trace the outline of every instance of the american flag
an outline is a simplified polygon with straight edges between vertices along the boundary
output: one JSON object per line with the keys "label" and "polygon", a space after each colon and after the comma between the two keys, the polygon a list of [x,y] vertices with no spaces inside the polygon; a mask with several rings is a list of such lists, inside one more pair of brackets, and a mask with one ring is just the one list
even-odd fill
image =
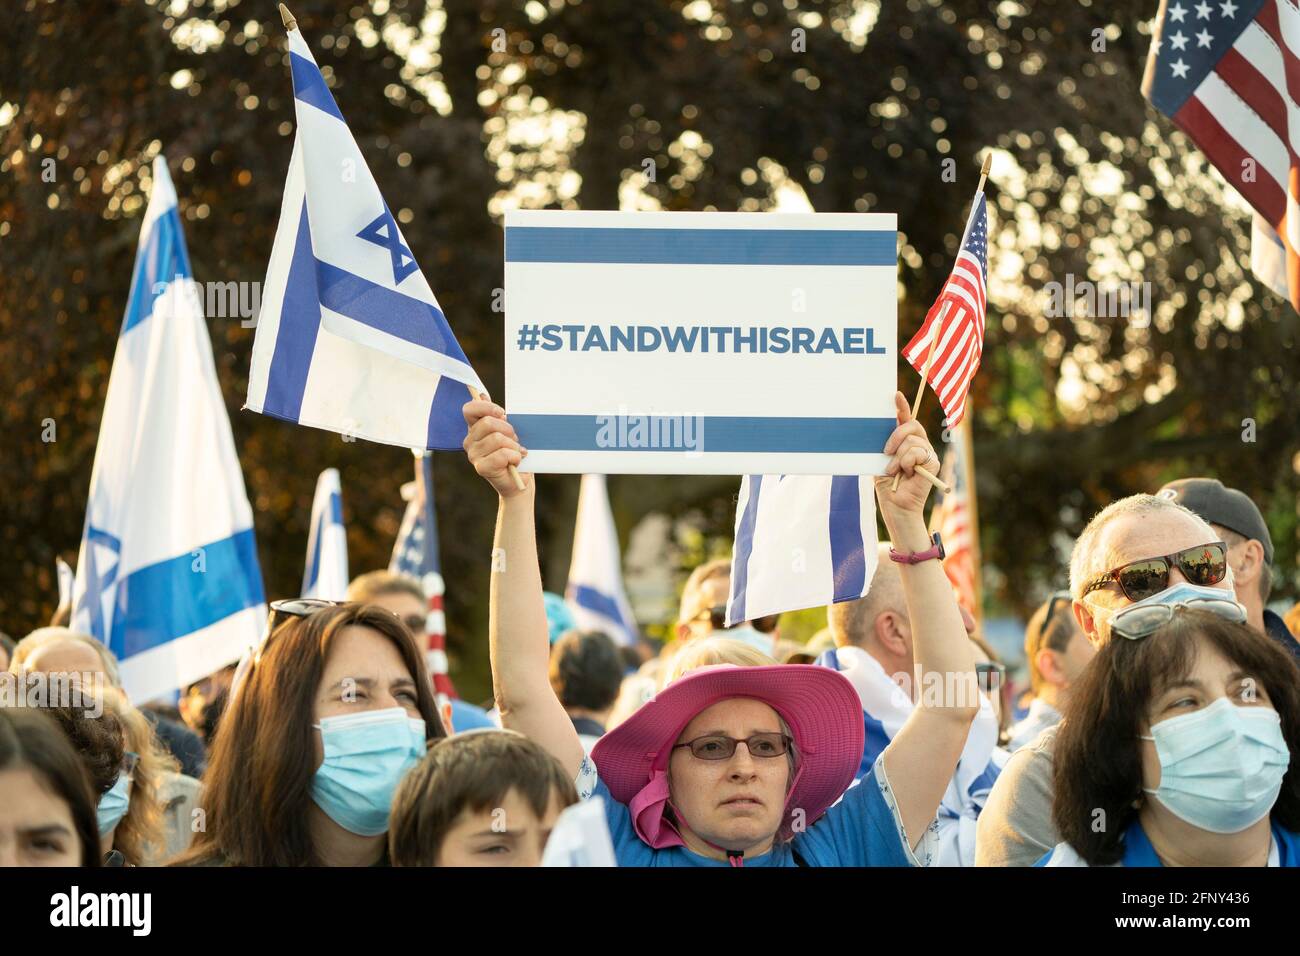
{"label": "american flag", "polygon": [[427,660],[436,695],[441,702],[458,697],[448,673],[448,660],[445,648],[446,627],[443,603],[444,583],[440,570],[439,543],[433,491],[432,456],[426,453],[416,452],[417,480],[403,488],[403,497],[409,499],[389,566],[390,572],[407,575],[419,581],[428,601],[428,615],[426,620]]}
{"label": "american flag", "polygon": [[[987,210],[983,190],[976,195],[953,270],[919,330],[904,349],[904,358],[925,377],[929,362],[927,380],[945,411],[947,425],[954,426],[963,418],[971,381],[981,361],[986,311],[987,240]],[[929,360],[932,338],[937,333],[939,337],[932,361]]]}
{"label": "american flag", "polygon": [[959,603],[978,618],[977,576],[975,562],[972,513],[963,436],[958,432],[953,432],[959,439],[953,442],[945,454],[940,476],[953,490],[937,499],[931,514],[930,529],[941,534],[945,550],[944,569],[956,593]]}
{"label": "american flag", "polygon": [[1141,90],[1151,103],[1184,131],[1279,236],[1285,249],[1288,296],[1294,308],[1300,309],[1300,215],[1300,173],[1295,139],[1300,133],[1300,121],[1291,126],[1300,96],[1300,11],[1293,0],[1224,0],[1219,3],[1163,0]]}

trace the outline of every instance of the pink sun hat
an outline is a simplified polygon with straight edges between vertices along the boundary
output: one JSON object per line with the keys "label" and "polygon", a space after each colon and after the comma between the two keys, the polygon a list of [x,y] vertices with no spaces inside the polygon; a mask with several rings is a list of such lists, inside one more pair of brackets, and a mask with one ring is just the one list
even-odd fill
{"label": "pink sun hat", "polygon": [[863,710],[857,692],[845,677],[833,669],[804,665],[738,666],[727,664],[698,668],[669,685],[622,723],[599,739],[591,754],[599,775],[615,800],[628,806],[636,832],[644,842],[656,849],[684,844],[665,813],[670,797],[666,771],[673,746],[686,726],[701,712],[719,701],[734,698],[754,699],[774,708],[791,730],[798,762],[794,782],[787,797],[781,832],[788,833],[795,808],[803,810],[808,826],[818,819],[853,782],[862,757],[864,742]]}

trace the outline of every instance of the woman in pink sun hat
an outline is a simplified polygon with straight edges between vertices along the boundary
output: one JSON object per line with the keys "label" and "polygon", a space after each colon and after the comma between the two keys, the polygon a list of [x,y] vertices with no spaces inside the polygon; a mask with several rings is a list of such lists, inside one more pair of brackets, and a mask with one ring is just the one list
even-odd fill
{"label": "woman in pink sun hat", "polygon": [[[484,399],[469,402],[463,410],[470,430],[464,446],[474,467],[497,491],[501,499],[494,549],[505,558],[492,575],[489,634],[496,699],[504,725],[537,741],[573,773],[580,797],[601,795],[620,866],[831,866],[926,865],[933,847],[936,814],[980,705],[973,656],[956,600],[940,561],[927,557],[933,546],[922,515],[930,484],[914,470],[919,465],[937,468],[938,459],[901,393],[896,396],[898,423],[884,450],[892,459],[875,492],[897,556],[913,630],[917,673],[936,676],[953,694],[927,694],[860,784],[851,787],[863,748],[862,708],[858,695],[846,678],[834,670],[795,665],[702,667],[672,682],[632,716],[602,737],[587,759],[575,730],[546,678],[549,647],[534,527],[534,485],[528,476],[521,492],[507,471],[526,456],[501,408]],[[903,477],[896,492],[889,486],[900,469]]]}

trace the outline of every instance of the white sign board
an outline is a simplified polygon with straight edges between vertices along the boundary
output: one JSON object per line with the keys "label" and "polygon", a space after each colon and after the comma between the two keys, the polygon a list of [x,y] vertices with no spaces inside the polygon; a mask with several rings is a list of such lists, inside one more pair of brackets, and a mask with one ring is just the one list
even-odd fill
{"label": "white sign board", "polygon": [[506,327],[505,408],[528,454],[523,470],[541,473],[738,474],[880,474],[887,460],[881,450],[895,426],[894,394],[897,386],[896,216],[883,214],[656,213],[508,211],[505,228]]}

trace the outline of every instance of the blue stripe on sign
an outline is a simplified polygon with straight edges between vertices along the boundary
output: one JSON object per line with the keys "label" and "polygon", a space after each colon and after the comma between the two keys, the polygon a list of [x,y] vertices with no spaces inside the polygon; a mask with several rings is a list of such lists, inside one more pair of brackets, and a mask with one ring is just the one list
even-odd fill
{"label": "blue stripe on sign", "polygon": [[505,230],[506,262],[572,262],[618,264],[669,264],[897,266],[896,231],[885,230],[737,229],[510,227]]}
{"label": "blue stripe on sign", "polygon": [[832,478],[828,529],[831,547],[834,582],[834,603],[860,598],[865,588],[865,562],[859,480],[856,476],[847,477],[837,476]]}
{"label": "blue stripe on sign", "polygon": [[298,421],[320,323],[320,310],[315,266],[306,201],[304,200],[284,295],[264,403],[266,413],[294,422]]}
{"label": "blue stripe on sign", "polygon": [[119,583],[109,646],[121,661],[207,627],[235,613],[264,602],[264,593],[252,528],[203,546],[203,571],[194,569],[199,557],[189,552],[135,571]]}
{"label": "blue stripe on sign", "polygon": [[338,492],[332,492],[329,499],[330,516],[333,523],[337,525],[342,525],[343,521],[342,515],[341,496]]}
{"label": "blue stripe on sign", "polygon": [[467,360],[441,310],[435,306],[373,282],[320,260],[316,260],[321,305],[367,326],[467,364]]}
{"label": "blue stripe on sign", "polygon": [[130,293],[122,329],[123,334],[153,314],[155,301],[168,292],[170,285],[177,277],[190,278],[192,273],[177,208],[172,206],[152,224],[147,238],[137,254]]}
{"label": "blue stripe on sign", "polygon": [[[806,418],[707,416],[624,416],[610,415],[512,414],[510,419],[522,444],[531,450],[597,451],[601,450],[722,453],[731,452],[812,453],[881,453],[897,422],[892,418]],[[648,444],[658,435],[660,447],[634,446],[633,425],[644,422],[643,437]]]}
{"label": "blue stripe on sign", "polygon": [[295,97],[303,102],[316,107],[343,122],[343,117],[318,67],[309,60],[291,51],[290,57],[292,80]]}
{"label": "blue stripe on sign", "polygon": [[728,624],[746,621],[746,596],[748,563],[753,552],[753,539],[756,523],[758,504],[762,483],[762,475],[751,475],[749,479],[749,496],[736,536],[732,566],[732,594],[728,615]]}
{"label": "blue stripe on sign", "polygon": [[577,605],[605,618],[629,631],[633,631],[634,627],[631,623],[625,620],[618,604],[612,597],[589,585],[577,585],[570,588],[569,598]]}

